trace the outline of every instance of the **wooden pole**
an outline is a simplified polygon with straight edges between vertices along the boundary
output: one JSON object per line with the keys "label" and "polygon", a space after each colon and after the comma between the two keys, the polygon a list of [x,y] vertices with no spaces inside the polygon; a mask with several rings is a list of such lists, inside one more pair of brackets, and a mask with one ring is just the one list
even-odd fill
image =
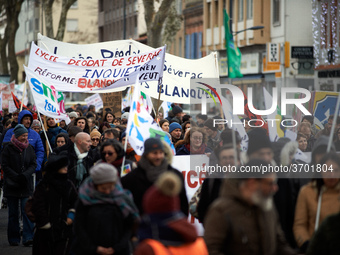
{"label": "wooden pole", "polygon": [[26,90],[27,84],[26,86],[27,82],[28,81],[25,81],[24,86],[23,94],[21,102],[20,111],[21,113],[23,106],[24,100],[26,92]]}

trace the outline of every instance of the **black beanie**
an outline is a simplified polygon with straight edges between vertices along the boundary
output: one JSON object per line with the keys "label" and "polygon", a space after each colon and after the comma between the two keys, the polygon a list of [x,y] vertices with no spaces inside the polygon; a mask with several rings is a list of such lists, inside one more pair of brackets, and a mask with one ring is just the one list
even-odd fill
{"label": "black beanie", "polygon": [[145,155],[155,150],[157,150],[159,149],[163,151],[164,149],[163,145],[160,139],[156,138],[148,138],[144,143],[144,150],[143,155]]}
{"label": "black beanie", "polygon": [[48,160],[48,161],[45,166],[46,173],[47,172],[52,173],[55,173],[62,168],[66,166],[68,166],[68,157],[65,155],[51,155]]}
{"label": "black beanie", "polygon": [[182,108],[179,106],[173,104],[171,105],[172,107],[172,111],[174,115],[178,115],[176,114],[183,112]]}
{"label": "black beanie", "polygon": [[252,154],[254,152],[263,148],[271,148],[272,150],[272,145],[270,140],[266,133],[266,130],[262,128],[253,128],[248,134],[249,139],[248,146],[247,154],[248,156]]}
{"label": "black beanie", "polygon": [[216,131],[218,129],[216,124],[214,127],[214,120],[211,118],[210,118],[206,120],[203,125],[214,131]]}

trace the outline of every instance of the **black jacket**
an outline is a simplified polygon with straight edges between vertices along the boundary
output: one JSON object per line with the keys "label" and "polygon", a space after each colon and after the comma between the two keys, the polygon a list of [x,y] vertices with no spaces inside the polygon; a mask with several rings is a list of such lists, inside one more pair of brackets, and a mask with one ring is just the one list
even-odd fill
{"label": "black jacket", "polygon": [[[138,164],[137,168],[125,176],[121,178],[121,182],[124,188],[130,190],[133,195],[134,201],[141,215],[143,215],[143,210],[142,205],[144,193],[154,184],[148,180],[146,176],[145,170]],[[188,202],[185,187],[183,175],[177,170],[170,165],[168,165],[168,170],[174,173],[179,176],[182,182],[182,189],[179,195],[180,199],[180,208],[182,212],[186,215],[188,215]]]}
{"label": "black jacket", "polygon": [[[59,153],[59,155],[64,155],[68,156],[69,160],[68,169],[68,176],[71,181],[72,181],[76,188],[79,188],[79,184],[76,179],[77,168],[77,164],[78,158],[74,149],[74,144],[72,144],[72,145],[68,147],[68,149]],[[90,168],[94,165],[94,159],[93,161],[92,151],[90,150],[85,158],[83,158],[83,163],[87,172],[83,177],[83,179],[81,183],[89,176],[89,172]]]}
{"label": "black jacket", "polygon": [[[36,219],[36,233],[34,239],[33,250],[33,254],[51,254],[50,249],[59,251],[54,254],[68,254],[67,252],[70,248],[70,240],[72,237],[72,225],[68,226],[66,224],[67,215],[71,211],[75,212],[75,205],[78,197],[77,192],[72,182],[67,179],[67,175],[63,175],[59,174],[51,175],[47,173],[42,181],[37,186],[34,195],[32,210]],[[49,230],[39,229],[47,224],[47,223],[51,223],[51,229]],[[50,231],[48,236],[48,231]]]}
{"label": "black jacket", "polygon": [[75,230],[76,237],[74,249],[75,254],[84,255],[97,254],[96,251],[97,246],[112,247],[115,255],[129,255],[129,242],[131,235],[131,230],[134,222],[131,215],[124,219],[123,215],[119,207],[114,204],[106,204],[84,205],[79,199],[76,207]]}
{"label": "black jacket", "polygon": [[12,142],[8,142],[4,147],[3,151],[1,155],[2,159],[2,167],[4,174],[4,196],[21,197],[28,197],[33,194],[33,178],[32,174],[34,173],[37,166],[36,159],[34,148],[30,144],[26,149],[21,152]]}

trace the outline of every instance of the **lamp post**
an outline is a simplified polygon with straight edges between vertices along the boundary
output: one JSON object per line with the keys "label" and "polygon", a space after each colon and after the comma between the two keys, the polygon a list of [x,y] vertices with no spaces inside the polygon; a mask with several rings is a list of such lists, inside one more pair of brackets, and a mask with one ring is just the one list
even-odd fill
{"label": "lamp post", "polygon": [[255,26],[248,28],[234,32],[233,35],[236,35],[242,32],[249,30],[259,30],[264,28],[264,26]]}

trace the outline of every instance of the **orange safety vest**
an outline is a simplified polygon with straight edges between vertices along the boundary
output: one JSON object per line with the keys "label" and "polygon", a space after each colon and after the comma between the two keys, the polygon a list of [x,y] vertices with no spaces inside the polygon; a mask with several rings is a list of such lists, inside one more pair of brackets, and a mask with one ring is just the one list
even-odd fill
{"label": "orange safety vest", "polygon": [[192,254],[199,255],[208,255],[208,253],[206,245],[203,239],[203,238],[198,237],[196,241],[192,243],[179,246],[178,247],[172,246],[165,247],[162,243],[156,240],[152,239],[147,239],[143,241],[145,243],[149,245],[153,250],[155,255],[188,255]]}

